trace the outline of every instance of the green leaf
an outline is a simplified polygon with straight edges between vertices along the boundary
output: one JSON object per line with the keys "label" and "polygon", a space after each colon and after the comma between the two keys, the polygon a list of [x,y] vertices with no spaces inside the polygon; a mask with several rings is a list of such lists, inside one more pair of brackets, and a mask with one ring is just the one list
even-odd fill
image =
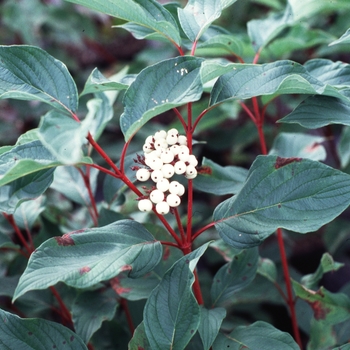
{"label": "green leaf", "polygon": [[259,258],[257,248],[251,248],[253,249],[244,250],[235,256],[232,261],[221,267],[214,277],[211,289],[211,297],[213,306],[219,305],[224,306],[236,292],[244,288],[250,284],[255,277],[257,271]]}
{"label": "green leaf", "polygon": [[314,316],[311,322],[310,340],[308,345],[308,349],[312,350],[328,348],[332,346],[336,345],[336,341],[334,331],[332,326],[350,319],[350,299],[345,294],[339,293],[331,293],[322,287],[316,292],[303,286],[292,279],[293,288],[296,296],[306,301],[313,310]]}
{"label": "green leaf", "polygon": [[[56,168],[54,176],[54,180],[50,187],[54,189],[63,194],[68,198],[75,202],[86,206],[90,206],[91,202],[88,190],[85,185],[82,175],[77,168],[70,166]],[[94,168],[90,168],[89,171],[90,187],[91,185],[92,194],[96,192],[98,170]],[[79,170],[86,174],[86,168],[84,167]]]}
{"label": "green leaf", "polygon": [[146,334],[152,350],[163,350],[170,349],[177,350],[184,349],[197,330],[200,322],[200,309],[191,289],[194,282],[194,276],[193,272],[199,259],[207,249],[209,242],[179,260],[167,272],[158,286],[154,289],[146,303],[144,310],[144,322]]}
{"label": "green leaf", "polygon": [[332,46],[338,44],[349,44],[350,42],[350,27],[340,38],[330,43],[329,46]]}
{"label": "green leaf", "polygon": [[327,125],[334,124],[350,125],[350,102],[344,101],[337,98],[325,96],[313,96],[309,97],[296,107],[293,111],[283,118],[278,121],[280,123],[299,124],[305,128],[316,129]]}
{"label": "green leaf", "polygon": [[302,133],[282,133],[284,132],[278,134],[269,153],[271,155],[277,155],[285,158],[292,157],[296,157],[305,158],[317,161],[324,161],[326,158],[326,152],[324,146],[320,144],[325,141],[325,138],[320,136],[310,135]]}
{"label": "green leaf", "polygon": [[339,0],[336,2],[330,1],[308,0],[304,0],[302,3],[298,0],[288,0],[293,12],[295,21],[300,21],[301,19],[310,18],[318,13],[327,11],[329,12],[338,11],[342,9],[350,9],[350,3],[346,0]]}
{"label": "green leaf", "polygon": [[[7,185],[0,187],[0,210],[9,214],[13,214],[19,205],[25,201],[31,200],[36,198],[43,194],[52,182],[54,169],[47,169],[49,170],[36,171],[35,173],[31,173],[15,180]],[[27,163],[22,163],[23,166]]]}
{"label": "green leaf", "polygon": [[122,220],[103,227],[80,230],[47,240],[31,255],[26,269],[23,274],[17,287],[14,299],[16,299],[28,291],[36,289],[44,289],[55,284],[60,281],[77,288],[86,288],[114,277],[123,271],[130,271],[130,277],[138,277],[152,270],[157,265],[161,258],[162,252],[161,244],[140,224],[131,220]]}
{"label": "green leaf", "polygon": [[26,175],[32,174],[41,170],[47,170],[60,164],[52,154],[44,147],[40,141],[32,141],[22,145],[16,146],[6,152],[0,154],[0,187]]}
{"label": "green leaf", "polygon": [[145,332],[144,322],[141,322],[135,330],[135,331],[131,340],[128,345],[128,350],[152,350],[152,348],[151,348]]}
{"label": "green leaf", "polygon": [[86,82],[83,90],[80,95],[81,96],[91,93],[95,94],[96,93],[106,91],[124,90],[127,89],[135,77],[134,75],[130,76],[126,76],[126,73],[129,67],[126,67],[116,74],[108,78],[107,78],[96,68],[92,71]]}
{"label": "green leaf", "polygon": [[223,167],[204,157],[202,163],[198,176],[194,179],[193,183],[196,189],[201,191],[218,195],[233,194],[237,193],[241,188],[247,176],[248,170],[240,167],[234,166],[227,166]]}
{"label": "green leaf", "polygon": [[[80,123],[63,114],[58,111],[52,110],[42,117],[39,127],[39,138],[43,144],[55,157],[59,161],[64,164],[75,164],[81,161],[82,155],[82,145],[86,142],[86,138],[89,128],[89,120],[87,119]],[[91,114],[89,118],[93,118]]]}
{"label": "green leaf", "polygon": [[186,5],[183,9],[179,8],[178,11],[178,15],[181,26],[183,30],[189,39],[193,42],[197,42],[202,35],[205,31],[211,24],[214,21],[220,17],[222,10],[238,0],[189,0]]}
{"label": "green leaf", "polygon": [[304,66],[292,61],[285,60],[260,65],[252,64],[233,64],[230,72],[224,74],[218,79],[213,88],[210,100],[210,106],[213,106],[224,101],[231,99],[247,99],[255,96],[268,95],[295,94],[322,94],[345,99],[343,95],[335,88],[322,82],[309,73]]}
{"label": "green leaf", "polygon": [[277,278],[277,269],[275,263],[271,260],[267,258],[260,258],[259,261],[258,266],[257,273],[269,280],[270,282],[275,283]]}
{"label": "green leaf", "polygon": [[294,20],[292,11],[289,5],[288,5],[283,13],[273,14],[265,19],[252,20],[247,23],[248,34],[252,43],[253,47],[256,53],[265,46],[286,28],[287,26],[292,24]]}
{"label": "green leaf", "polygon": [[316,78],[323,83],[331,85],[338,88],[345,88],[349,87],[350,83],[350,65],[346,63],[340,62],[334,62],[330,60],[326,59],[314,59],[307,61],[304,65],[309,74]]}
{"label": "green leaf", "polygon": [[283,228],[302,233],[314,231],[332,220],[348,207],[350,200],[350,176],[325,165],[311,160],[299,158],[282,158],[274,156],[258,156],[250,168],[247,179],[241,191],[235,196],[221,203],[214,211],[215,226],[223,240],[227,243],[237,248],[247,248],[258,245],[278,228]]}
{"label": "green leaf", "polygon": [[83,339],[87,344],[91,337],[101,326],[103,321],[112,320],[116,312],[117,304],[114,291],[112,295],[111,290],[103,289],[105,290],[85,291],[78,295],[72,306],[72,317],[76,333]]}
{"label": "green leaf", "polygon": [[71,113],[77,111],[78,101],[78,93],[74,82],[65,65],[61,62],[57,60],[43,50],[37,47],[23,45],[19,46],[0,46],[0,99],[12,98],[26,100],[38,100],[49,104],[58,109]]}
{"label": "green leaf", "polygon": [[1,335],[0,340],[0,345],[1,349],[21,349],[44,350],[57,348],[58,349],[77,350],[81,349],[87,350],[87,348],[83,341],[71,330],[57,323],[41,319],[24,319],[0,309],[0,331]]}
{"label": "green leaf", "polygon": [[17,226],[24,229],[30,230],[34,224],[38,217],[45,209],[45,196],[41,196],[26,202],[22,202],[16,210],[14,214],[14,218]]}
{"label": "green leaf", "polygon": [[227,34],[219,34],[204,41],[198,44],[197,47],[196,53],[199,54],[205,50],[206,54],[213,51],[213,55],[218,56],[218,51],[221,53],[222,50],[222,56],[227,55],[232,55],[241,56],[243,51],[243,45],[241,41],[235,36]]}
{"label": "green leaf", "polygon": [[274,56],[282,58],[287,57],[294,51],[298,50],[302,50],[319,45],[323,45],[328,44],[335,37],[328,32],[318,29],[313,29],[306,23],[298,23],[293,25],[287,33],[280,36],[275,39],[269,44],[267,49],[269,53],[271,52]]}
{"label": "green leaf", "polygon": [[338,347],[331,349],[334,350],[350,350],[350,344],[348,343],[340,346],[336,346]]}
{"label": "green leaf", "polygon": [[300,298],[306,301],[310,306],[313,310],[314,314],[314,319],[318,322],[330,325],[333,325],[344,321],[350,319],[350,298],[342,293],[332,293],[328,291],[323,287],[322,287],[316,292],[303,286],[296,281],[292,280],[294,292]]}
{"label": "green leaf", "polygon": [[343,128],[341,134],[339,142],[337,145],[337,152],[341,163],[341,167],[344,168],[349,164],[350,160],[350,150],[349,146],[350,142],[350,127],[348,126]]}
{"label": "green leaf", "polygon": [[223,320],[226,316],[226,310],[223,308],[215,308],[209,310],[203,307],[201,309],[201,317],[200,324],[198,329],[198,333],[199,333],[202,341],[204,350],[209,350],[216,338],[220,329]]}
{"label": "green leaf", "polygon": [[203,89],[200,77],[200,69],[203,59],[196,58],[191,56],[180,57],[169,59],[148,67],[141,71],[135,80],[130,86],[126,92],[123,101],[125,108],[120,120],[120,125],[126,141],[149,120],[153,117],[162,113],[170,109],[189,102],[197,101],[201,96]]}
{"label": "green leaf", "polygon": [[227,335],[220,334],[213,345],[213,350],[220,350],[228,348],[231,350],[238,350],[242,349],[253,350],[261,349],[278,350],[299,350],[299,346],[294,341],[290,334],[282,332],[271,325],[262,321],[258,321],[249,326],[238,326],[234,331]]}
{"label": "green leaf", "polygon": [[177,23],[170,13],[160,4],[154,0],[65,0],[70,2],[85,6],[96,11],[105,13],[112,16],[125,20],[129,22],[133,22],[164,36],[168,40],[180,46],[181,40]]}
{"label": "green leaf", "polygon": [[319,282],[322,278],[325,273],[338,270],[345,265],[342,263],[334,262],[333,258],[332,257],[329,253],[324,253],[321,259],[320,265],[318,267],[315,273],[306,275],[302,277],[301,282],[305,288],[312,289],[317,288]]}
{"label": "green leaf", "polygon": [[[100,92],[102,93],[95,94],[95,98],[92,99],[87,102],[88,114],[87,112],[86,120],[92,121],[89,124],[89,131],[93,137],[96,142],[101,135],[109,121],[113,118],[114,113],[112,105],[114,101],[110,101],[106,93]],[[118,93],[116,93],[114,98],[116,98]]]}

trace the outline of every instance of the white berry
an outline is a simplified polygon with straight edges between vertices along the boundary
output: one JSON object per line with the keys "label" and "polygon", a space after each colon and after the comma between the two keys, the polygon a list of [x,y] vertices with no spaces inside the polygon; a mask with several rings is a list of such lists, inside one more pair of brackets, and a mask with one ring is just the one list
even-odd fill
{"label": "white berry", "polygon": [[154,203],[156,204],[162,202],[164,199],[164,193],[161,191],[157,189],[155,190],[153,190],[150,194],[150,200]]}
{"label": "white berry", "polygon": [[171,207],[176,207],[180,205],[181,201],[180,197],[178,195],[174,194],[169,194],[166,199],[166,201],[169,205]]}
{"label": "white berry", "polygon": [[157,203],[156,208],[157,213],[162,214],[160,215],[164,215],[168,213],[169,213],[170,209],[170,207],[168,203],[164,201],[162,202]]}
{"label": "white berry", "polygon": [[169,180],[165,178],[163,178],[158,181],[156,186],[160,191],[165,192],[169,189]]}
{"label": "white berry", "polygon": [[160,170],[154,170],[151,174],[151,179],[156,183],[162,179],[164,178],[163,172]]}
{"label": "white berry", "polygon": [[169,130],[168,129],[167,136],[172,135],[178,136],[178,130],[175,128],[173,128]]}
{"label": "white berry", "polygon": [[178,142],[180,145],[184,145],[187,146],[187,137],[183,135],[179,135],[178,138]]}
{"label": "white berry", "polygon": [[197,171],[194,166],[190,165],[188,167],[187,165],[185,176],[187,177],[185,178],[191,179],[195,178],[197,175]]}
{"label": "white berry", "polygon": [[183,162],[187,162],[189,159],[189,154],[185,153],[181,153],[181,151],[178,155],[178,156],[180,160],[181,161]]}
{"label": "white berry", "polygon": [[189,155],[189,157],[187,161],[189,162],[189,165],[191,165],[195,167],[198,165],[198,161],[196,157],[194,156],[196,155]]}
{"label": "white berry", "polygon": [[177,174],[181,174],[185,173],[186,169],[186,165],[185,162],[181,161],[177,161],[174,165],[174,172]]}
{"label": "white berry", "polygon": [[152,202],[148,199],[143,199],[138,202],[138,207],[140,211],[142,211],[146,212],[151,211],[153,206]]}
{"label": "white berry", "polygon": [[167,148],[168,147],[168,143],[167,143],[166,139],[161,138],[157,140],[156,141],[154,144],[154,148],[157,149]]}
{"label": "white berry", "polygon": [[154,139],[156,140],[161,139],[165,139],[167,135],[166,131],[164,130],[160,130],[154,134]]}
{"label": "white berry", "polygon": [[162,167],[161,172],[162,170],[163,175],[165,178],[169,178],[173,176],[174,174],[174,166],[170,164],[164,164]]}
{"label": "white berry", "polygon": [[178,195],[178,194],[180,187],[180,183],[177,181],[172,181],[171,183],[170,181],[169,188],[169,192],[172,194]]}
{"label": "white berry", "polygon": [[143,146],[143,151],[144,153],[148,153],[152,152],[152,147],[150,143],[145,143]]}
{"label": "white berry", "polygon": [[163,163],[171,163],[174,159],[174,155],[171,151],[167,150],[165,151],[161,154],[160,159],[161,159]]}
{"label": "white berry", "polygon": [[150,136],[148,136],[145,141],[145,144],[148,143],[152,144],[154,141],[154,139],[152,135]]}
{"label": "white berry", "polygon": [[147,164],[150,168],[154,170],[158,170],[162,169],[163,166],[163,162],[158,158],[151,158],[149,164]]}
{"label": "white berry", "polygon": [[172,145],[169,149],[174,155],[178,155],[178,154],[180,151],[180,146],[175,144],[176,145]]}
{"label": "white berry", "polygon": [[178,195],[178,196],[182,196],[185,192],[185,187],[181,184],[179,184]]}
{"label": "white berry", "polygon": [[137,169],[136,176],[137,180],[142,181],[143,181],[143,182],[148,180],[149,179],[151,174],[150,174],[149,170],[142,168],[138,170]]}
{"label": "white berry", "polygon": [[167,136],[166,141],[168,145],[172,145],[176,144],[178,140],[178,136],[174,134],[171,134]]}

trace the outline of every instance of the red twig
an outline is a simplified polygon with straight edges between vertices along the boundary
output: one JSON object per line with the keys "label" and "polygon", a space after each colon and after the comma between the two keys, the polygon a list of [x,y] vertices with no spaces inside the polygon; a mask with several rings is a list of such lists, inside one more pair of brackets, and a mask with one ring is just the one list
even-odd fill
{"label": "red twig", "polygon": [[194,276],[195,278],[193,286],[193,291],[197,301],[199,305],[203,305],[204,303],[200,286],[199,282],[198,273],[197,275],[197,271],[195,268],[194,272]]}
{"label": "red twig", "polygon": [[27,251],[26,257],[29,258],[34,249],[29,246],[23,235],[21,231],[17,225],[14,219],[12,214],[9,214],[3,213],[3,215],[5,218],[10,224],[11,225],[22,244],[25,248]]}
{"label": "red twig", "polygon": [[88,192],[89,198],[90,198],[90,202],[92,209],[87,205],[91,217],[94,223],[94,226],[98,226],[98,216],[99,216],[96,204],[95,199],[92,192],[90,181],[88,169],[88,165],[86,174],[82,169],[78,167],[76,168],[83,178],[84,184]]}
{"label": "red twig", "polygon": [[134,333],[135,329],[132,319],[131,315],[127,302],[127,300],[123,298],[120,299],[120,304],[123,309],[124,313],[125,313],[129,329],[132,335]]}
{"label": "red twig", "polygon": [[51,286],[50,289],[57,301],[60,307],[61,316],[65,319],[68,324],[71,325],[73,324],[71,314],[70,312],[64,303],[60,295],[55,288],[56,287]]}
{"label": "red twig", "polygon": [[174,211],[174,212],[177,223],[180,233],[182,241],[182,242],[186,242],[186,239],[184,230],[179,213],[176,207]]}
{"label": "red twig", "polygon": [[185,131],[187,130],[187,126],[186,123],[181,114],[177,108],[173,108],[173,110],[179,119]]}
{"label": "red twig", "polygon": [[302,349],[302,345],[295,309],[295,304],[294,300],[289,272],[288,263],[283,240],[282,230],[279,228],[277,231],[277,236],[281,258],[283,271],[287,292],[287,297],[288,295],[287,302],[291,315],[292,326],[293,330],[294,337],[300,348]]}
{"label": "red twig", "polygon": [[256,118],[249,108],[247,107],[245,103],[241,102],[239,102],[241,106],[246,112],[251,119],[254,123],[255,125],[257,122]]}

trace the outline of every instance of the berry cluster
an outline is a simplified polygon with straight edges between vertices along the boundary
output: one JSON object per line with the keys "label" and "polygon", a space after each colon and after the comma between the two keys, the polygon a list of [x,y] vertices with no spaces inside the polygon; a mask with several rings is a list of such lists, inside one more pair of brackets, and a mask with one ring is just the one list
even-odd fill
{"label": "berry cluster", "polygon": [[179,134],[177,129],[170,129],[168,132],[161,130],[152,135],[147,138],[143,147],[144,157],[138,157],[137,162],[145,166],[144,168],[135,167],[137,180],[144,182],[150,179],[156,184],[149,193],[149,195],[141,198],[138,204],[139,211],[151,211],[154,205],[158,213],[164,215],[168,213],[171,207],[177,207],[181,202],[180,197],[184,194],[185,190],[184,186],[177,181],[172,181],[168,180],[175,174],[182,175],[191,180],[197,176],[197,172],[196,167],[198,162],[195,156],[191,154],[187,144],[187,137]]}

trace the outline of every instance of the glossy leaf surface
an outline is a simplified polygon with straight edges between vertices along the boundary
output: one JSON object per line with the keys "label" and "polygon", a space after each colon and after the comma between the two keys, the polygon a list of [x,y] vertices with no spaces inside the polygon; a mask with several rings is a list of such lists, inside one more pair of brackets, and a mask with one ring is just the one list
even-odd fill
{"label": "glossy leaf surface", "polygon": [[197,42],[205,31],[211,24],[215,20],[220,17],[222,10],[238,0],[190,0],[183,9],[179,8],[178,11],[178,15],[181,26],[188,38],[193,42]]}
{"label": "glossy leaf surface", "polygon": [[122,19],[129,22],[133,22],[162,35],[179,46],[180,44],[180,37],[178,28],[176,22],[169,12],[160,4],[154,0],[67,0],[67,1],[82,5],[94,10]]}
{"label": "glossy leaf surface", "polygon": [[49,104],[56,108],[70,112],[75,112],[78,105],[78,95],[75,83],[72,78],[65,65],[51,56],[45,51],[37,47],[23,45],[17,46],[0,46],[0,99],[11,98],[27,100],[38,100]]}
{"label": "glossy leaf surface", "polygon": [[94,94],[100,92],[114,90],[124,90],[128,88],[131,83],[134,79],[134,76],[126,76],[127,68],[121,71],[117,74],[112,77],[106,78],[96,67],[91,73],[86,82],[83,90],[80,95],[81,96],[90,93]]}
{"label": "glossy leaf surface", "polygon": [[69,329],[55,322],[39,319],[24,319],[0,309],[0,331],[1,335],[0,340],[0,347],[3,349],[27,349],[44,350],[58,348],[56,349],[79,350],[87,350],[87,347],[79,336]]}
{"label": "glossy leaf surface", "polygon": [[262,321],[258,321],[249,326],[238,326],[234,331],[227,335],[220,334],[213,345],[213,350],[220,350],[228,348],[234,350],[239,350],[243,349],[252,350],[262,349],[281,350],[279,349],[288,350],[299,350],[298,346],[294,341],[290,334],[280,331],[271,325]]}
{"label": "glossy leaf surface", "polygon": [[339,270],[340,268],[344,266],[344,264],[342,263],[335,262],[332,257],[329,253],[324,253],[322,256],[320,264],[315,272],[316,273],[306,275],[302,277],[301,282],[305,288],[312,289],[318,288],[318,284],[322,278],[325,273]]}
{"label": "glossy leaf surface", "polygon": [[30,257],[27,268],[22,275],[15,294],[14,299],[33,289],[44,289],[61,281],[71,286],[79,288],[86,288],[114,277],[123,271],[130,271],[130,276],[138,277],[152,270],[158,263],[162,254],[162,248],[160,243],[154,240],[153,236],[140,224],[131,220],[121,220],[107,226],[76,231],[62,236],[52,238],[43,243]]}
{"label": "glossy leaf surface", "polygon": [[148,67],[141,71],[135,80],[130,86],[126,92],[123,101],[125,108],[120,120],[120,125],[126,141],[149,120],[153,117],[174,107],[198,100],[201,96],[203,89],[200,74],[200,67],[203,60],[198,58],[187,56],[169,59]]}
{"label": "glossy leaf surface", "polygon": [[273,155],[277,155],[285,158],[292,157],[296,157],[305,158],[317,161],[324,161],[326,158],[326,151],[324,147],[321,143],[325,141],[325,138],[320,136],[310,135],[302,133],[285,133],[281,132],[277,136],[269,153],[269,154]]}
{"label": "glossy leaf surface", "polygon": [[253,248],[242,251],[233,257],[232,261],[221,267],[214,277],[211,289],[211,293],[212,305],[219,305],[224,306],[228,300],[232,297],[234,293],[249,285],[255,277],[257,271],[259,258],[257,248]]}
{"label": "glossy leaf surface", "polygon": [[209,350],[216,338],[221,326],[223,320],[226,316],[226,310],[223,308],[213,308],[211,309],[201,308],[201,319],[200,324],[198,330],[198,334],[199,332],[203,345],[203,350]]}
{"label": "glossy leaf surface", "polygon": [[223,167],[208,159],[204,157],[202,162],[202,166],[197,177],[193,181],[195,188],[201,191],[218,195],[233,194],[237,193],[241,188],[246,178],[248,171],[242,167],[232,166],[227,166]]}
{"label": "glossy leaf surface", "polygon": [[91,336],[101,327],[103,321],[112,320],[116,312],[117,306],[114,293],[109,290],[96,290],[94,291],[85,291],[78,295],[72,306],[72,317],[75,331],[84,341],[86,343],[90,340]]}
{"label": "glossy leaf surface", "polygon": [[231,71],[221,76],[214,85],[210,101],[210,107],[224,101],[231,99],[247,99],[255,96],[268,95],[295,94],[322,94],[335,97],[344,98],[338,90],[324,83],[313,76],[307,71],[305,67],[293,61],[284,60],[260,65],[238,64],[234,64]]}
{"label": "glossy leaf surface", "polygon": [[333,124],[337,124],[350,125],[350,102],[344,101],[340,99],[326,96],[313,96],[309,97],[296,107],[293,111],[283,118],[278,121],[284,123],[296,123],[306,128],[314,129]]}
{"label": "glossy leaf surface", "polygon": [[57,111],[53,110],[42,117],[38,135],[43,144],[54,156],[57,160],[64,164],[74,164],[80,161],[82,157],[82,146],[86,141],[86,137],[88,133],[89,125],[89,120],[86,119],[80,123],[65,115]]}
{"label": "glossy leaf surface", "polygon": [[199,259],[204,253],[208,246],[206,243],[196,250],[177,261],[167,272],[160,283],[152,292],[144,308],[144,322],[146,334],[152,350],[164,350],[169,349],[179,350],[184,348],[196,332],[200,322],[200,309],[194,296],[192,290],[192,285],[194,281],[194,276],[193,272]]}
{"label": "glossy leaf surface", "polygon": [[247,179],[241,191],[235,196],[221,203],[214,211],[215,226],[222,238],[229,244],[239,248],[248,248],[259,244],[278,228],[283,228],[302,233],[313,231],[332,220],[348,207],[350,203],[350,176],[323,164],[306,159],[298,158],[282,158],[274,156],[258,156],[249,171]]}

